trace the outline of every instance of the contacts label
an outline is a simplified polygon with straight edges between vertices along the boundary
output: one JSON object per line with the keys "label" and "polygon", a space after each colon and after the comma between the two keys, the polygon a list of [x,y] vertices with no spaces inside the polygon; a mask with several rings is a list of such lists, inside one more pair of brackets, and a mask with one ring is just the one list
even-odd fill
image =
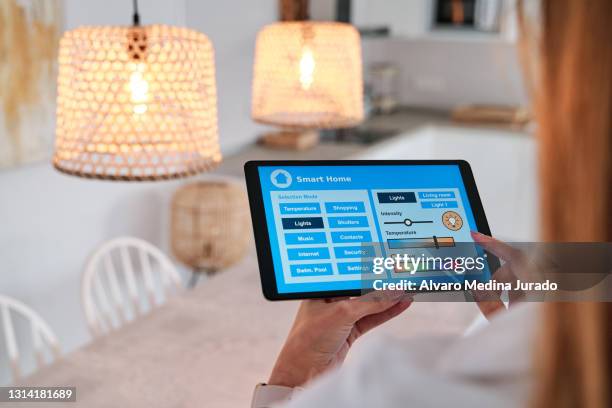
{"label": "contacts label", "polygon": [[368,242],[372,242],[372,238],[369,231],[343,231],[341,232],[332,232],[331,235],[333,243],[351,243]]}

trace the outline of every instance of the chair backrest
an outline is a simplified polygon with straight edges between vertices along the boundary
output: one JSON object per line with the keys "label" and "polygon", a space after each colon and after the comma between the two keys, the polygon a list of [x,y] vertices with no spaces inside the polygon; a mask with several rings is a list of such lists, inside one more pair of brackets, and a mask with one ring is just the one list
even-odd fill
{"label": "chair backrest", "polygon": [[22,372],[20,362],[21,355],[18,343],[14,317],[18,317],[26,321],[29,328],[28,333],[35,354],[37,369],[46,364],[46,355],[50,355],[51,359],[59,358],[60,352],[59,344],[56,337],[47,324],[35,311],[23,303],[15,299],[0,295],[0,334],[3,334],[4,343],[8,357],[13,380],[16,380],[22,377]]}
{"label": "chair backrest", "polygon": [[141,239],[130,237],[120,237],[108,241],[100,246],[90,257],[85,268],[82,284],[82,302],[86,318],[90,331],[94,337],[112,331],[164,302],[172,294],[182,290],[181,278],[173,264],[164,253],[151,244]]}

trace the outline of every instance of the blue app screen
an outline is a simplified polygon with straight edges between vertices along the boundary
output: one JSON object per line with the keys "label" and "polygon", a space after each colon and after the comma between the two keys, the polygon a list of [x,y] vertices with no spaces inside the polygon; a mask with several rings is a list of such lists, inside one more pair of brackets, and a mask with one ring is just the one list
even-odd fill
{"label": "blue app screen", "polygon": [[[401,253],[434,255],[442,251],[448,255],[458,250],[459,243],[473,243],[470,232],[477,229],[459,167],[455,165],[344,165],[340,166],[259,166],[259,174],[277,284],[278,293],[332,291],[350,289],[362,289],[368,279],[380,279],[381,275],[372,273],[372,259]],[[459,276],[444,271],[427,268],[407,274],[393,270],[385,272],[383,278],[391,280],[408,278],[417,281],[424,278],[455,282]]]}

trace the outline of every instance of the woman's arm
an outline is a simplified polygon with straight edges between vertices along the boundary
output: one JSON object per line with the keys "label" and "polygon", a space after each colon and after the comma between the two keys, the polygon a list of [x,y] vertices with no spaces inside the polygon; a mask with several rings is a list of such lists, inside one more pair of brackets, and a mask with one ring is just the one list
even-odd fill
{"label": "woman's arm", "polygon": [[306,300],[302,302],[286,341],[278,357],[267,384],[257,388],[253,407],[263,407],[289,396],[289,388],[301,387],[307,382],[343,362],[351,346],[361,335],[398,315],[407,309],[412,302],[412,298],[399,290],[389,292],[373,292],[357,298],[348,298],[328,300]]}
{"label": "woman's arm", "polygon": [[294,387],[303,385],[308,381],[344,361],[349,349],[356,339],[368,331],[398,315],[408,308],[412,302],[412,298],[400,291],[391,292],[373,292],[361,297],[336,300],[307,300],[302,302],[287,339],[279,355],[269,380],[268,384]]}

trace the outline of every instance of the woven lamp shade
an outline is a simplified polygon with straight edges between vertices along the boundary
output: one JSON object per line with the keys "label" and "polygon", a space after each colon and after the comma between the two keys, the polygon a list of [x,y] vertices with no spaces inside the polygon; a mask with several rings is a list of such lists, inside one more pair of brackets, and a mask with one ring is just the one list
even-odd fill
{"label": "woven lamp shade", "polygon": [[363,87],[360,36],[356,29],[349,24],[326,22],[301,21],[299,22],[281,22],[264,27],[257,36],[252,97],[252,117],[257,122],[285,127],[306,128],[341,128],[355,126],[363,120]]}
{"label": "woven lamp shade", "polygon": [[186,265],[197,271],[203,271],[210,274],[230,266],[241,259],[245,254],[250,242],[251,233],[250,229],[251,221],[246,192],[243,186],[237,182],[215,180],[192,183],[182,187],[174,194],[171,206],[171,246],[174,256]]}
{"label": "woven lamp shade", "polygon": [[52,162],[59,171],[78,176],[129,181],[167,179],[195,174],[215,166],[221,159],[217,130],[217,103],[213,46],[205,35],[189,29],[160,25],[126,27],[86,27],[67,32],[60,42],[55,154]]}

